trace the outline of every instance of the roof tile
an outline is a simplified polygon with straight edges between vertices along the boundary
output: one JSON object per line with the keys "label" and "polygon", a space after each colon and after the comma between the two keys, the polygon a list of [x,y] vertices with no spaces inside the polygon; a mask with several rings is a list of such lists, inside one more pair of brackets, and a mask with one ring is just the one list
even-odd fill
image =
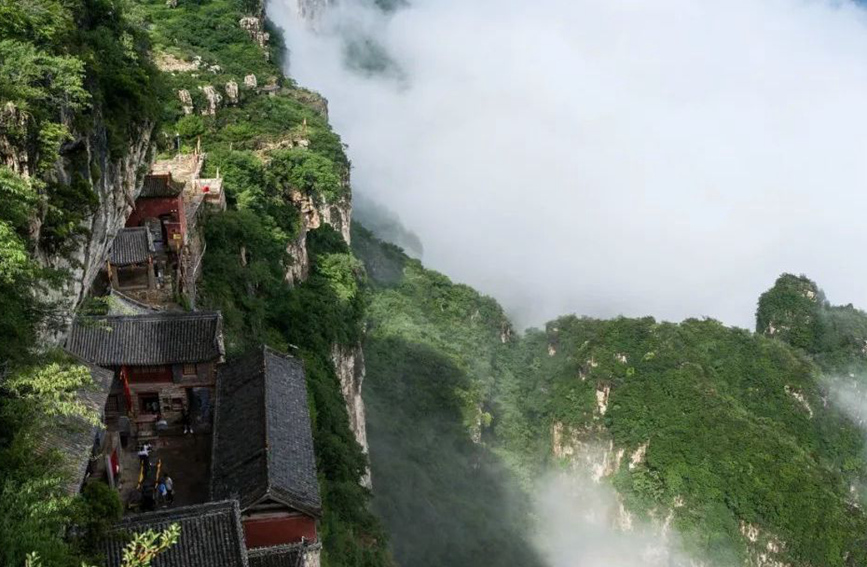
{"label": "roof tile", "polygon": [[123,550],[127,542],[126,533],[139,533],[149,530],[161,531],[176,523],[180,525],[180,535],[178,543],[156,557],[152,563],[152,567],[249,567],[237,501],[223,501],[131,516],[120,522],[114,532],[105,542],[106,562],[107,567],[118,567],[122,564]]}
{"label": "roof tile", "polygon": [[221,358],[223,353],[222,336],[222,322],[219,312],[194,312],[190,313],[162,312],[158,313],[129,316],[79,317],[74,320],[66,346],[69,351],[89,362],[103,366],[113,366],[128,365],[133,366],[207,362]]}
{"label": "roof tile", "polygon": [[110,261],[113,265],[122,266],[147,262],[149,257],[153,254],[155,250],[151,234],[146,227],[122,228],[117,234],[112,244],[110,256]]}
{"label": "roof tile", "polygon": [[263,497],[268,496],[292,508],[313,516],[322,515],[310,418],[307,402],[306,379],[302,364],[298,360],[265,347],[219,369],[214,431],[211,496],[216,499],[238,498],[243,510]]}

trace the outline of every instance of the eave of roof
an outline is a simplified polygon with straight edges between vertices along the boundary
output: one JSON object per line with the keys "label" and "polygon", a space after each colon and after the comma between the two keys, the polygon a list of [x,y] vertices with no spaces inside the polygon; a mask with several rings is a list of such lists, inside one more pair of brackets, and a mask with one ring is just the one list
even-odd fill
{"label": "eave of roof", "polygon": [[135,366],[208,362],[221,360],[224,354],[221,316],[219,312],[159,312],[128,316],[77,317],[74,321],[65,347],[81,359],[103,366]]}

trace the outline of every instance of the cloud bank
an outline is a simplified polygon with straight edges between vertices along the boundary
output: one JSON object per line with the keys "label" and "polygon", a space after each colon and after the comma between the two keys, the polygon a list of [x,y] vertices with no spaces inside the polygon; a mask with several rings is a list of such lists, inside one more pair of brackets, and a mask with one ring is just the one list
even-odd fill
{"label": "cloud bank", "polygon": [[606,484],[595,483],[589,477],[573,471],[552,473],[539,481],[539,490],[535,492],[535,512],[538,519],[538,528],[535,542],[550,567],[711,567],[709,563],[695,560],[682,551],[678,536],[664,519],[655,525],[640,522],[623,510],[612,488]]}
{"label": "cloud bank", "polygon": [[[388,16],[345,0],[318,24],[318,34],[296,21],[297,0],[271,0],[268,15],[286,30],[292,76],[329,98],[332,121],[349,146],[356,192],[391,209],[422,240],[426,264],[499,299],[520,324],[537,324],[570,311],[593,316],[650,315],[669,320],[701,315],[752,328],[756,298],[782,272],[806,273],[821,284],[833,302],[867,305],[867,265],[859,261],[867,243],[864,221],[867,196],[867,14],[846,0],[733,0],[729,2],[603,0],[418,0]],[[365,73],[346,63],[346,37],[372,37],[401,72]]]}

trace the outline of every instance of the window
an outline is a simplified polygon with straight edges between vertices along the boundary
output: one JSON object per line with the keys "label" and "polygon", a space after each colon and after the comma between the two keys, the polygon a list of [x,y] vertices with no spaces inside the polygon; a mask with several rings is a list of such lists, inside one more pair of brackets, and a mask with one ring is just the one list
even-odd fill
{"label": "window", "polygon": [[172,375],[170,367],[166,366],[138,366],[129,368],[131,382],[136,383],[172,382]]}
{"label": "window", "polygon": [[184,364],[183,367],[183,371],[182,371],[184,376],[193,376],[197,374],[196,369],[196,365],[194,364]]}
{"label": "window", "polygon": [[139,395],[140,409],[142,413],[151,414],[155,414],[160,413],[160,405],[158,393],[145,393]]}
{"label": "window", "polygon": [[105,409],[106,413],[118,413],[120,410],[120,401],[118,395],[110,395],[107,399]]}

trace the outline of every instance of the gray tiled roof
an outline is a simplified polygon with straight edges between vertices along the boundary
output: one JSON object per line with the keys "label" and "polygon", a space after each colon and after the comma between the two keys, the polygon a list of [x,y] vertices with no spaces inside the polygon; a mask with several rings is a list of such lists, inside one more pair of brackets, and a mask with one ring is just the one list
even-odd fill
{"label": "gray tiled roof", "polygon": [[106,562],[107,567],[117,567],[121,565],[124,547],[129,534],[142,532],[152,529],[160,532],[176,522],[180,527],[179,542],[152,560],[152,567],[249,567],[237,501],[223,501],[131,516],[120,522],[114,533],[105,542]]}
{"label": "gray tiled roof", "polygon": [[89,362],[103,366],[129,365],[133,366],[207,362],[221,358],[223,353],[221,315],[217,312],[163,312],[151,314],[123,316],[78,317],[73,322],[66,346],[69,351]]}
{"label": "gray tiled roof", "polygon": [[[64,485],[65,492],[70,495],[77,494],[81,487],[92,453],[97,435],[101,429],[82,417],[54,417],[43,439],[38,442],[38,452],[45,452],[56,450],[63,456],[60,465],[66,481]],[[79,390],[77,394],[77,400],[83,403],[88,409],[101,417],[109,394],[114,376],[112,371],[80,362],[89,368],[93,384]]]}
{"label": "gray tiled roof", "polygon": [[171,179],[170,174],[152,174],[146,176],[143,182],[142,189],[138,198],[150,198],[177,197],[180,193],[182,189],[182,185],[174,183]]}
{"label": "gray tiled roof", "polygon": [[146,227],[122,228],[117,234],[112,244],[110,256],[110,261],[113,265],[122,266],[147,262],[148,258],[154,253],[154,246],[151,234]]}
{"label": "gray tiled roof", "polygon": [[257,548],[248,550],[248,554],[250,567],[301,567],[303,564],[305,544],[299,543],[298,544],[282,545],[271,547]]}
{"label": "gray tiled roof", "polygon": [[214,431],[211,495],[214,499],[239,498],[242,511],[266,496],[294,509],[313,516],[322,515],[307,397],[305,372],[300,361],[264,347],[219,369]]}

